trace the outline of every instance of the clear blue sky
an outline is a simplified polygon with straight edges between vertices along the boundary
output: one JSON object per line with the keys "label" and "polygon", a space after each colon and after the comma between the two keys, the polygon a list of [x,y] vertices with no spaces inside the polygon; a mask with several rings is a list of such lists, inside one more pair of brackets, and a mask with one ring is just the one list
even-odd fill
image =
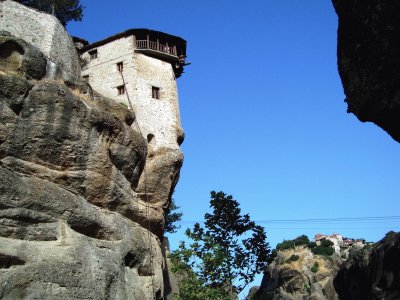
{"label": "clear blue sky", "polygon": [[[183,221],[201,221],[209,205],[209,191],[221,190],[234,196],[241,204],[243,212],[249,212],[253,220],[359,217],[400,215],[398,200],[400,145],[374,124],[362,124],[352,115],[346,113],[343,90],[337,70],[336,57],[336,41],[337,19],[331,2],[327,0],[311,0],[185,1],[181,0],[157,1],[83,1],[85,12],[83,22],[68,24],[69,32],[93,42],[130,28],[149,28],[180,36],[188,41],[188,60],[192,62],[178,82],[182,123],[186,133],[186,139],[182,146],[185,156],[185,161],[174,197],[184,214]],[[361,237],[377,242],[388,230],[399,230],[399,221],[387,220],[378,222],[336,223],[260,223],[266,227],[269,242],[273,246],[284,239],[290,239],[304,233],[312,237],[319,232],[329,234],[335,232],[351,237]],[[182,231],[170,237],[173,249],[183,237]],[[183,230],[191,224],[183,223]]]}

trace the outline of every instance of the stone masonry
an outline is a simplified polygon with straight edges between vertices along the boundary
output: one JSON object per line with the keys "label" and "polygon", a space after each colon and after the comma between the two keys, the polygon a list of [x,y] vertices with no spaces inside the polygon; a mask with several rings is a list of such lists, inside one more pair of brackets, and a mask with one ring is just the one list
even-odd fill
{"label": "stone masonry", "polygon": [[[131,35],[113,41],[96,48],[98,58],[90,59],[89,51],[84,52],[81,56],[84,63],[82,70],[82,76],[89,76],[88,80],[93,89],[106,96],[124,104],[129,107],[128,95],[141,129],[146,137],[152,134],[151,144],[154,150],[166,147],[173,149],[179,149],[178,139],[183,140],[183,132],[180,122],[177,86],[173,70],[170,63],[144,54],[135,52],[135,37]],[[123,63],[123,75],[125,79],[126,93],[118,95],[117,87],[124,85],[120,72],[117,68],[117,63]],[[160,88],[160,99],[152,98],[152,86]]]}

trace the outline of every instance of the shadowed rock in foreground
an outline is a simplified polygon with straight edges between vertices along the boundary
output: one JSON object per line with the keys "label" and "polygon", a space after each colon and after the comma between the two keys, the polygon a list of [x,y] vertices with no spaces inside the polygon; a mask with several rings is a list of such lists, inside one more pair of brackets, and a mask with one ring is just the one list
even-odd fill
{"label": "shadowed rock in foreground", "polygon": [[384,129],[394,139],[400,143],[400,17],[400,2],[388,0],[332,0],[338,17],[338,68],[343,85],[349,112],[354,114],[361,122],[372,122]]}
{"label": "shadowed rock in foreground", "polygon": [[[339,19],[338,32],[338,66],[348,105],[348,112],[354,113],[362,122],[373,122],[385,130],[396,141],[400,143],[400,2],[388,0],[332,0]],[[351,300],[388,299],[400,299],[400,233],[388,233],[385,238],[376,244],[370,249],[363,249],[354,254],[340,269],[334,281],[334,285],[340,299]]]}
{"label": "shadowed rock in foreground", "polygon": [[386,235],[387,236],[369,249],[364,248],[355,253],[351,259],[344,263],[334,280],[334,285],[340,299],[349,300],[392,299],[400,299],[400,233],[395,233],[391,232]]}

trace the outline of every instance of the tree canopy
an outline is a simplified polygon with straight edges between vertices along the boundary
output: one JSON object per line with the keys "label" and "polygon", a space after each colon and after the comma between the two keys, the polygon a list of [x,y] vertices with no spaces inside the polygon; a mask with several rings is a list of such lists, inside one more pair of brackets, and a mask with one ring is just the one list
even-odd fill
{"label": "tree canopy", "polygon": [[80,4],[80,0],[14,0],[22,4],[53,15],[58,18],[61,23],[65,26],[68,22],[72,20],[77,21],[81,21],[83,16],[83,11],[84,7]]}
{"label": "tree canopy", "polygon": [[305,235],[302,235],[292,240],[285,240],[282,242],[277,244],[276,249],[279,250],[284,250],[294,248],[297,246],[306,245],[308,245],[310,242],[309,238]]}
{"label": "tree canopy", "polygon": [[187,246],[185,242],[181,242],[178,250],[172,252],[171,257],[175,272],[182,275],[183,279],[179,284],[180,292],[179,299],[231,299],[245,288],[248,284],[254,280],[255,275],[265,270],[270,253],[269,245],[266,241],[266,234],[264,228],[255,224],[248,214],[241,215],[239,204],[233,197],[222,192],[213,192],[211,194],[210,208],[214,211],[205,214],[204,228],[197,222],[192,229],[187,229],[185,234],[193,243]]}

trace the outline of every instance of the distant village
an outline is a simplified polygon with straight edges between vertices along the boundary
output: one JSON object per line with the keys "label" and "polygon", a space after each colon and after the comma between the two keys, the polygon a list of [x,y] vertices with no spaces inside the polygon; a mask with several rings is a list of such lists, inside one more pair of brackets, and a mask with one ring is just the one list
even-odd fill
{"label": "distant village", "polygon": [[368,244],[364,239],[355,239],[344,237],[339,234],[335,233],[331,235],[317,234],[315,235],[314,240],[318,246],[319,245],[320,245],[323,240],[328,240],[332,242],[333,244],[332,248],[333,247],[336,253],[340,255],[342,258],[347,259],[351,248],[362,248]]}

